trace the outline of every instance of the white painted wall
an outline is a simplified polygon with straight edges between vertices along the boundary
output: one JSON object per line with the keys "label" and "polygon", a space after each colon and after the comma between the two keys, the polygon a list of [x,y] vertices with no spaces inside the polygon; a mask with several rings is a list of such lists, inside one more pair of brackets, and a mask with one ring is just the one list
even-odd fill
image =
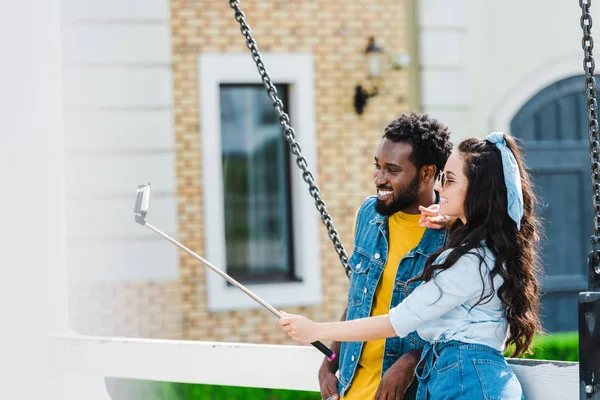
{"label": "white painted wall", "polygon": [[419,0],[417,5],[419,46],[421,77],[421,99],[423,111],[438,119],[449,127],[454,141],[458,135],[466,130],[469,110],[472,104],[471,78],[463,67],[464,50],[463,45],[463,38],[468,24],[467,11],[468,7],[467,0]]}
{"label": "white painted wall", "polygon": [[66,168],[66,202],[67,259],[71,278],[78,281],[137,280],[155,279],[170,280],[177,277],[176,248],[134,223],[132,209],[137,184],[150,182],[154,188],[148,220],[170,235],[176,236],[175,170],[170,35],[170,12],[168,0],[132,0],[126,1],[60,0],[64,77],[64,113]]}
{"label": "white painted wall", "polygon": [[[520,1],[516,0],[499,0],[485,1],[469,0],[469,28],[464,39],[465,53],[465,69],[472,78],[473,103],[468,122],[470,135],[484,135],[492,130],[509,130],[507,122],[497,120],[496,115],[501,112],[515,95],[521,93],[519,108],[538,91],[557,80],[576,74],[583,74],[580,19],[581,10],[577,1],[550,0]],[[509,118],[513,117],[518,108],[513,110]],[[582,79],[582,92],[585,84]]]}
{"label": "white painted wall", "polygon": [[50,334],[68,334],[67,293],[67,277],[65,265],[65,204],[61,58],[59,0],[25,0],[17,2],[0,2],[0,46],[6,61],[0,64],[0,106],[4,112],[0,121],[0,180],[3,184],[0,199],[0,218],[2,225],[0,260],[2,275],[0,282],[0,313],[2,317],[2,333],[0,343],[0,385],[2,398],[30,400],[43,398],[53,400],[72,400],[84,398],[92,400],[108,400],[102,376],[81,370],[77,377],[59,374],[67,367],[76,368],[80,365],[67,365],[68,360],[56,355],[49,340]]}
{"label": "white painted wall", "polygon": [[[0,106],[3,111],[0,121],[0,180],[3,184],[0,199],[0,219],[2,223],[0,261],[3,276],[0,282],[0,310],[3,326],[0,344],[0,384],[3,398],[17,398],[30,399],[43,397],[47,387],[44,377],[50,361],[43,338],[51,329],[55,333],[66,333],[66,284],[61,266],[64,261],[63,184],[62,171],[63,167],[60,98],[60,58],[58,4],[56,0],[28,0],[20,2],[0,2],[0,44],[5,62],[0,64]],[[39,13],[30,13],[30,9],[37,9]]]}
{"label": "white painted wall", "polygon": [[448,124],[452,131],[455,143],[468,136],[483,136],[493,130],[508,130],[510,119],[526,101],[538,91],[557,80],[576,74],[582,74],[581,30],[579,25],[580,9],[577,1],[547,0],[520,1],[516,0],[419,0],[419,23],[423,100],[423,109]]}

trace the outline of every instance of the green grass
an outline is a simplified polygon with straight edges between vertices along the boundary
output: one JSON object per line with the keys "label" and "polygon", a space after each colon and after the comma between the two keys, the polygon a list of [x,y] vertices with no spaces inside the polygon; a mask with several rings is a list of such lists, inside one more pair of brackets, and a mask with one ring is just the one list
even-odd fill
{"label": "green grass", "polygon": [[218,400],[222,399],[233,400],[316,400],[321,398],[317,392],[238,387],[159,382],[109,378],[107,384],[112,400]]}
{"label": "green grass", "polygon": [[[569,361],[579,361],[578,342],[578,332],[569,332],[567,333],[559,333],[548,335],[540,335],[534,339],[532,347],[534,354],[530,355],[526,355],[520,358],[546,360]],[[508,356],[508,351],[505,355]]]}

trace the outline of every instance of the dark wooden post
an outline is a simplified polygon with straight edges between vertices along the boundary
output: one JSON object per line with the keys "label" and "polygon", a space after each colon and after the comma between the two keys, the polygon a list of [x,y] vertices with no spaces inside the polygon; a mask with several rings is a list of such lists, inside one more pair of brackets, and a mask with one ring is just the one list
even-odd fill
{"label": "dark wooden post", "polygon": [[579,328],[579,341],[580,399],[587,399],[600,400],[600,272],[600,268],[598,264],[598,252],[594,258],[595,244],[594,249],[590,254],[588,265],[588,291],[579,294],[578,314]]}

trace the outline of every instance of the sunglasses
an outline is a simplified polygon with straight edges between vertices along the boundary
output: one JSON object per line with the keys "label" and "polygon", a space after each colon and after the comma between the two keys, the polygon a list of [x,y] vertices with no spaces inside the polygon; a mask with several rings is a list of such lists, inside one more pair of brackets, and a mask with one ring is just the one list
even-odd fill
{"label": "sunglasses", "polygon": [[458,181],[447,177],[445,172],[440,170],[440,174],[438,178],[439,184],[440,182],[440,186],[443,190],[445,188],[447,184],[456,183],[469,183],[466,181]]}

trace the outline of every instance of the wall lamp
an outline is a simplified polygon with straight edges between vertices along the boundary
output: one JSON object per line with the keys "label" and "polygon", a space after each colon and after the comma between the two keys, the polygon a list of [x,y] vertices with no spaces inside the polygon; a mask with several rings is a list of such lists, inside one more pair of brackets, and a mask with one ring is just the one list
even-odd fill
{"label": "wall lamp", "polygon": [[[374,37],[370,37],[368,44],[364,52],[366,57],[367,69],[367,77],[370,82],[370,90],[358,84],[355,89],[354,100],[354,107],[357,114],[362,115],[363,112],[369,98],[378,96],[382,81],[383,59],[384,53],[382,48],[376,45]],[[406,53],[400,53],[391,55],[393,68],[400,69],[410,64],[410,55]]]}
{"label": "wall lamp", "polygon": [[379,92],[378,89],[378,84],[380,83],[382,71],[382,55],[383,51],[382,48],[376,45],[374,37],[371,37],[365,50],[368,78],[371,82],[371,90],[366,89],[361,85],[357,85],[355,89],[354,104],[355,111],[360,115],[362,114],[369,98],[377,96]]}

